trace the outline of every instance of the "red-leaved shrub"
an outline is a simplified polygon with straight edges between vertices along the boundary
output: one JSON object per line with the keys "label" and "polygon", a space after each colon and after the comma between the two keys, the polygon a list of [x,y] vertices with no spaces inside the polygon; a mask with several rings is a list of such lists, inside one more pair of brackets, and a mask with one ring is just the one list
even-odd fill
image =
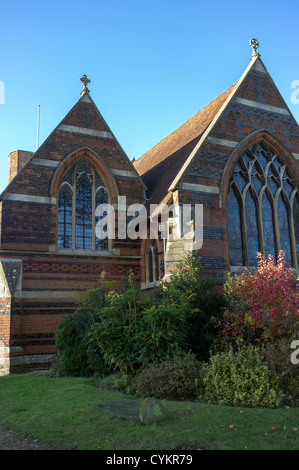
{"label": "red-leaved shrub", "polygon": [[259,260],[257,269],[253,271],[249,269],[240,268],[238,275],[230,276],[225,286],[225,294],[229,302],[229,307],[224,316],[223,321],[219,324],[221,331],[221,338],[226,342],[232,344],[241,340],[249,343],[260,342],[267,343],[284,336],[292,337],[299,332],[299,291],[295,273],[284,260],[284,252],[280,251],[276,265],[272,255],[266,259],[261,253],[257,254]]}

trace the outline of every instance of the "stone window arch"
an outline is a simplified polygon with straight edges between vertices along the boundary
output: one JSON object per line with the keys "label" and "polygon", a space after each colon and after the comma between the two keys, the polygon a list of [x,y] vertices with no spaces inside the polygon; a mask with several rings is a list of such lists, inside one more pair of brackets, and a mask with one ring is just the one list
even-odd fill
{"label": "stone window arch", "polygon": [[262,140],[247,148],[238,160],[229,183],[229,191],[227,199],[227,216],[230,262],[232,267],[240,264],[246,266],[257,266],[257,260],[256,254],[259,250],[267,257],[271,253],[276,260],[280,249],[285,252],[285,258],[294,268],[298,269],[299,261],[299,195],[296,183],[287,166],[275,148],[268,145]]}
{"label": "stone window arch", "polygon": [[100,204],[108,203],[109,197],[108,192],[101,176],[93,164],[87,158],[82,158],[66,171],[61,180],[58,190],[58,231],[57,244],[58,248],[67,248],[75,250],[108,250],[108,239],[99,240],[95,235],[95,227],[100,218],[96,215],[96,207]]}

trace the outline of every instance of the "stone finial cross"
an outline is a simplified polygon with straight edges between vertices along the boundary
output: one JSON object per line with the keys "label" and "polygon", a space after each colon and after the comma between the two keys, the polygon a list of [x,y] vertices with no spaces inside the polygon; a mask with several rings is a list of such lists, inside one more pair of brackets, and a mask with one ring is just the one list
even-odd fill
{"label": "stone finial cross", "polygon": [[82,82],[83,86],[83,88],[80,94],[82,95],[86,93],[87,92],[88,94],[90,90],[87,88],[87,84],[90,83],[91,80],[87,78],[87,76],[85,73],[79,80]]}
{"label": "stone finial cross", "polygon": [[260,54],[257,51],[257,50],[259,46],[259,43],[257,39],[253,38],[251,38],[249,42],[250,45],[253,51],[252,56],[253,57],[257,56],[258,55]]}

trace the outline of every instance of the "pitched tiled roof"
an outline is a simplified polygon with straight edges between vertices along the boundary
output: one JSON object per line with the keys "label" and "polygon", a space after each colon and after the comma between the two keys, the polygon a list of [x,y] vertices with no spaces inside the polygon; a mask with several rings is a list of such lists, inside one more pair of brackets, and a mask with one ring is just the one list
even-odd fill
{"label": "pitched tiled roof", "polygon": [[151,203],[160,203],[168,193],[168,188],[189,156],[205,130],[212,121],[232,91],[237,82],[230,87],[189,119],[182,125],[134,162],[135,167],[149,189],[151,199]]}

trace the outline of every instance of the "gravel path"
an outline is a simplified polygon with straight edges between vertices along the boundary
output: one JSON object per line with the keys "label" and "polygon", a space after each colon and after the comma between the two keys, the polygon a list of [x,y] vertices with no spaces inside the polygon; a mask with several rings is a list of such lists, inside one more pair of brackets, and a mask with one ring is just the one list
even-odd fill
{"label": "gravel path", "polygon": [[54,450],[50,446],[44,443],[37,439],[35,440],[31,440],[27,438],[5,428],[4,426],[0,425],[0,450]]}

